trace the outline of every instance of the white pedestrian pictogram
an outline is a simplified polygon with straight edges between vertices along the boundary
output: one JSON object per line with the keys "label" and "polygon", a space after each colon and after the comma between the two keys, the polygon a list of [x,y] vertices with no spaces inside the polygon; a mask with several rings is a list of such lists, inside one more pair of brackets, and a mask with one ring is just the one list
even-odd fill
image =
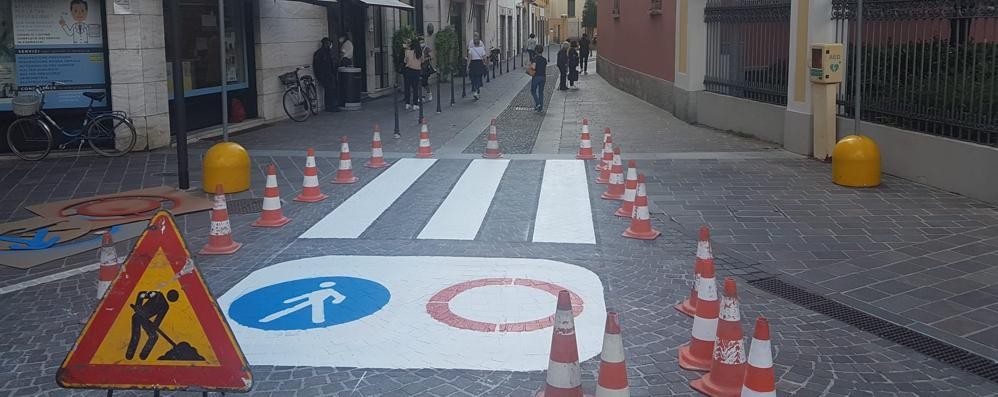
{"label": "white pedestrian pictogram", "polygon": [[325,304],[327,299],[332,298],[332,304],[339,304],[347,298],[332,288],[337,283],[330,281],[320,283],[321,289],[282,301],[286,304],[304,300],[304,301],[292,307],[277,312],[260,319],[259,322],[263,323],[267,323],[286,316],[310,306],[311,306],[311,321],[315,324],[320,324],[325,322]]}

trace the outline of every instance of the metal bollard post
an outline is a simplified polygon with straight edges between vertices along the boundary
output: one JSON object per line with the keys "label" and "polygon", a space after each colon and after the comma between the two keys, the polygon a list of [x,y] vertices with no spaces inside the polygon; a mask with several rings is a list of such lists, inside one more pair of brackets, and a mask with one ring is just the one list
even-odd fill
{"label": "metal bollard post", "polygon": [[450,81],[450,106],[453,106],[455,103],[455,75],[453,71],[452,70]]}
{"label": "metal bollard post", "polygon": [[396,75],[395,85],[394,83],[393,92],[394,118],[394,134],[400,134],[399,117],[399,113],[397,96],[398,90],[398,79]]}
{"label": "metal bollard post", "polygon": [[422,100],[423,95],[422,94],[422,87],[420,86],[416,88],[418,90],[416,94],[417,98],[416,103],[418,104],[419,112],[419,118],[418,122],[422,121],[424,117],[424,108]]}
{"label": "metal bollard post", "polygon": [[466,98],[466,82],[467,72],[463,73],[462,74],[462,93],[461,97],[464,98]]}
{"label": "metal bollard post", "polygon": [[436,113],[438,114],[442,112],[441,106],[442,98],[440,92],[441,77],[438,73],[437,79],[436,90]]}

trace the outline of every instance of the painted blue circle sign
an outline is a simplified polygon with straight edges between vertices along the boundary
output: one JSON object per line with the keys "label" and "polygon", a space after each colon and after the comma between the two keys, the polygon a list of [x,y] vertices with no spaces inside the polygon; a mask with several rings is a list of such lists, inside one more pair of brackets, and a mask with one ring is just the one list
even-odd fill
{"label": "painted blue circle sign", "polygon": [[266,286],[250,292],[236,299],[229,308],[229,317],[244,326],[265,330],[301,330],[327,327],[357,320],[377,312],[389,302],[391,294],[386,287],[374,281],[351,277],[319,277],[289,281]]}

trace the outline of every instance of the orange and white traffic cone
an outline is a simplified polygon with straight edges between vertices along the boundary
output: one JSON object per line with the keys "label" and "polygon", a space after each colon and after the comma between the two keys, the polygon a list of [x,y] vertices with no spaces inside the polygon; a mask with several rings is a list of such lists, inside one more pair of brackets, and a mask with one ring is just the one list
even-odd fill
{"label": "orange and white traffic cone", "polygon": [[610,128],[605,128],[603,139],[603,148],[600,155],[601,161],[597,163],[594,167],[594,171],[601,171],[605,167],[609,167],[613,157],[607,158],[608,151],[612,155],[612,145],[608,145],[608,143],[612,143],[612,136]]}
{"label": "orange and white traffic cone", "polygon": [[776,397],[775,376],[773,365],[772,351],[769,326],[767,319],[761,316],[757,318],[753,337],[748,355],[747,363],[743,385],[741,392],[741,397]]}
{"label": "orange and white traffic cone", "polygon": [[265,191],[260,218],[251,225],[255,227],[270,227],[274,228],[283,226],[290,222],[290,219],[284,216],[282,211],[280,193],[277,185],[276,170],[275,164],[269,164],[267,172],[267,178],[265,187]]}
{"label": "orange and white traffic cone", "polygon": [[99,268],[97,290],[97,299],[103,298],[112,281],[116,278],[119,272],[120,268],[117,255],[110,232],[103,233],[101,246],[99,253]]}
{"label": "orange and white traffic cone", "polygon": [[493,159],[497,159],[502,157],[502,153],[500,151],[499,145],[497,137],[497,133],[496,120],[492,118],[489,133],[485,151],[483,154],[483,158]]}
{"label": "orange and white traffic cone", "polygon": [[616,211],[614,214],[619,217],[631,217],[633,210],[637,192],[638,182],[636,162],[635,160],[629,160],[625,183],[624,196],[621,206]]}
{"label": "orange and white traffic cone", "polygon": [[610,179],[611,170],[615,152],[612,140],[612,137],[608,137],[606,142],[604,145],[604,151],[602,156],[602,160],[598,162],[596,167],[599,174],[595,182],[598,184],[608,184]]}
{"label": "orange and white traffic cone", "polygon": [[348,137],[344,136],[341,139],[341,145],[339,165],[336,176],[332,183],[337,184],[349,184],[357,182],[358,178],[353,175],[352,168],[352,163],[348,141]]}
{"label": "orange and white traffic cone", "polygon": [[242,244],[234,241],[231,236],[232,232],[226,205],[225,196],[222,184],[217,184],[215,194],[213,207],[211,211],[211,222],[209,234],[208,243],[199,251],[199,255],[218,255],[231,254],[237,251],[241,248]]}
{"label": "orange and white traffic cone", "polygon": [[607,200],[623,200],[625,195],[625,187],[624,174],[620,152],[621,152],[620,147],[614,147],[613,158],[609,176],[609,181],[607,185],[607,189],[601,196],[602,199]]}
{"label": "orange and white traffic cone", "polygon": [[601,360],[598,375],[598,379],[595,397],[630,397],[629,386],[620,326],[617,312],[608,312],[606,321],[602,352],[600,356]]}
{"label": "orange and white traffic cone", "polygon": [[589,131],[589,126],[588,119],[584,119],[583,122],[579,151],[576,158],[582,160],[595,160],[592,148],[592,144]]}
{"label": "orange and white traffic cone", "polygon": [[391,163],[386,162],[383,155],[383,149],[380,131],[380,127],[376,124],[374,128],[372,144],[372,156],[365,164],[366,167],[371,168],[383,168],[388,167]]}
{"label": "orange and white traffic cone", "polygon": [[710,239],[709,230],[706,225],[702,225],[700,230],[695,262],[693,280],[693,285],[691,289],[690,297],[676,305],[675,309],[691,317],[695,315],[697,299],[697,292],[696,288],[697,284],[703,264],[707,261],[713,261],[712,253],[710,245]]}
{"label": "orange and white traffic cone", "polygon": [[639,174],[638,179],[638,186],[630,226],[621,234],[625,237],[646,240],[652,240],[657,238],[662,233],[652,228],[645,185],[645,178],[644,174]]}
{"label": "orange and white traffic cone", "polygon": [[424,117],[421,121],[421,128],[419,138],[419,145],[416,157],[419,158],[430,158],[434,156],[430,143],[429,138],[429,133],[427,123]]}
{"label": "orange and white traffic cone", "polygon": [[303,190],[293,201],[312,203],[319,202],[329,197],[322,193],[319,186],[317,169],[313,147],[307,150],[306,165],[304,171],[303,186]]}
{"label": "orange and white traffic cone", "polygon": [[584,397],[581,382],[581,371],[578,353],[571,296],[567,290],[561,290],[558,296],[557,307],[554,319],[553,333],[549,364],[546,376],[546,386],[535,396],[540,397]]}
{"label": "orange and white traffic cone", "polygon": [[710,262],[703,266],[697,289],[698,293],[698,301],[692,329],[691,342],[679,348],[679,364],[681,368],[698,371],[708,371],[711,367],[715,342],[720,308],[718,300],[714,266]]}
{"label": "orange and white traffic cone", "polygon": [[709,373],[691,382],[691,387],[711,397],[739,397],[743,386],[746,360],[740,312],[735,280],[729,276],[724,283],[724,295],[721,301],[717,334],[712,357],[712,362]]}

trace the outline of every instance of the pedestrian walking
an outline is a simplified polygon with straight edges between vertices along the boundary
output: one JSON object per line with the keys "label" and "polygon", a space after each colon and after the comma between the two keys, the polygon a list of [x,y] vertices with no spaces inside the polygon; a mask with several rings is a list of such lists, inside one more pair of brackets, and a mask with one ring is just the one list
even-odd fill
{"label": "pedestrian walking", "polygon": [[433,97],[429,85],[429,80],[431,76],[437,72],[433,64],[433,50],[428,46],[423,46],[421,76],[421,84],[423,92],[423,103],[433,101]]}
{"label": "pedestrian walking", "polygon": [[557,59],[556,64],[559,70],[559,85],[558,90],[568,90],[566,83],[568,71],[568,54],[569,44],[566,40],[561,46],[557,54]]}
{"label": "pedestrian walking", "polygon": [[543,46],[540,51],[536,50],[538,43],[535,34],[531,33],[526,41],[526,51],[528,52],[529,58],[532,61],[534,57],[537,53],[543,53]]}
{"label": "pedestrian walking", "polygon": [[568,79],[571,89],[577,89],[575,83],[579,78],[579,71],[578,69],[580,61],[580,57],[577,42],[572,41],[568,53]]}
{"label": "pedestrian walking", "polygon": [[480,99],[483,76],[487,73],[487,65],[488,57],[484,42],[480,39],[479,34],[475,32],[473,41],[469,45],[467,57],[468,63],[468,71],[472,85],[472,90],[475,101]]}
{"label": "pedestrian walking", "polygon": [[334,112],[338,111],[337,89],[336,58],[332,41],[328,37],[321,40],[320,48],[314,52],[313,57],[312,68],[317,80],[323,88],[325,111],[330,112]]}
{"label": "pedestrian walking", "polygon": [[581,66],[582,73],[588,75],[588,63],[591,50],[590,46],[591,44],[586,34],[583,34],[579,42],[579,51]]}
{"label": "pedestrian walking", "polygon": [[534,110],[539,113],[543,111],[544,89],[546,81],[546,77],[545,73],[548,61],[543,55],[543,46],[536,44],[533,53],[537,55],[532,56],[532,61],[528,70],[528,74],[532,73],[531,86],[531,94],[534,100],[535,105]]}
{"label": "pedestrian walking", "polygon": [[417,39],[408,39],[404,42],[407,48],[404,54],[404,61],[405,67],[403,72],[404,86],[404,94],[403,99],[405,103],[405,110],[419,110],[420,83],[422,70],[422,47]]}

